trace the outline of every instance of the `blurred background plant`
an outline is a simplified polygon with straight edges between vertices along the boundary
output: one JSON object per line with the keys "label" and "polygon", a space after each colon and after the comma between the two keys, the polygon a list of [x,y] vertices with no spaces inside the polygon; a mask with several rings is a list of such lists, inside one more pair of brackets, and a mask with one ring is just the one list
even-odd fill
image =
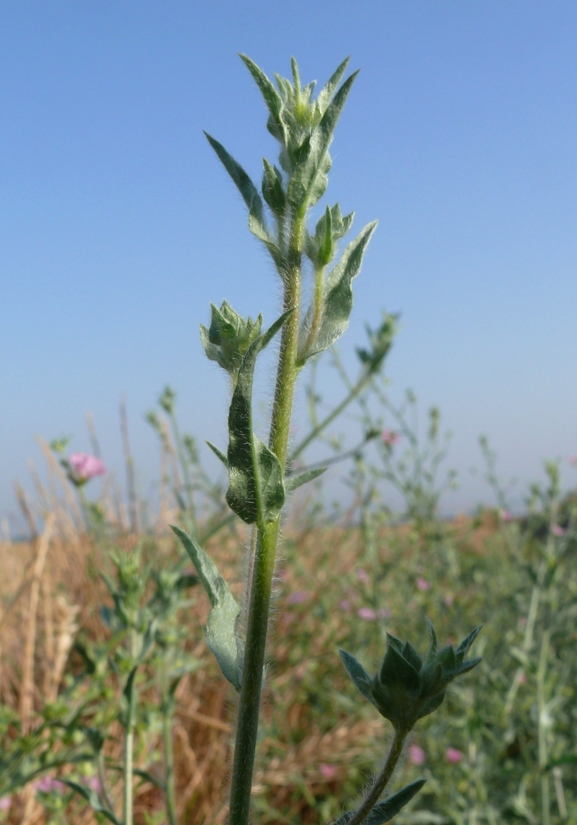
{"label": "blurred background plant", "polygon": [[[255,814],[262,823],[331,821],[341,815],[344,798],[352,801],[382,753],[387,723],[360,704],[335,653],[338,647],[360,651],[358,658],[372,672],[382,657],[386,632],[419,639],[428,616],[443,642],[454,643],[479,622],[485,625],[475,650],[485,658],[466,682],[449,690],[446,709],[419,722],[398,777],[405,784],[424,776],[429,780],[419,795],[395,819],[400,823],[568,823],[577,819],[577,761],[575,685],[577,681],[577,504],[575,494],[562,495],[558,463],[545,464],[545,481],[529,488],[524,515],[512,516],[495,457],[485,439],[486,476],[495,490],[496,506],[447,522],[436,511],[447,487],[446,442],[430,425],[422,448],[411,417],[382,405],[386,385],[375,375],[353,399],[366,436],[351,448],[323,422],[329,415],[318,396],[311,403],[311,432],[316,429],[335,460],[349,459],[353,503],[336,520],[319,485],[302,495],[290,516],[276,581],[276,620],[255,785]],[[93,815],[80,795],[121,817],[128,678],[136,665],[133,687],[139,691],[134,720],[134,814],[137,824],[162,821],[224,823],[227,815],[225,777],[231,748],[230,696],[197,628],[206,620],[207,605],[194,586],[190,566],[165,526],[177,517],[190,527],[190,489],[201,539],[211,533],[210,549],[241,596],[244,561],[233,548],[247,537],[244,527],[224,512],[215,488],[205,487],[198,457],[174,447],[174,393],[168,410],[160,403],[154,430],[160,434],[164,502],[147,531],[130,529],[129,508],[106,475],[96,504],[105,515],[100,527],[85,520],[77,489],[59,462],[60,453],[42,444],[50,472],[46,485],[37,480],[37,498],[19,497],[32,535],[27,543],[2,542],[4,579],[1,622],[2,770],[0,817],[6,823],[89,823]],[[418,481],[429,494],[429,508],[416,507],[405,475],[385,471],[405,442],[422,456],[420,465],[437,471]],[[386,490],[398,483],[403,508],[395,511]],[[176,801],[172,808],[166,792],[174,781]],[[366,411],[379,401],[383,419]],[[188,480],[179,464],[188,460]],[[138,513],[147,509],[137,497]]]}

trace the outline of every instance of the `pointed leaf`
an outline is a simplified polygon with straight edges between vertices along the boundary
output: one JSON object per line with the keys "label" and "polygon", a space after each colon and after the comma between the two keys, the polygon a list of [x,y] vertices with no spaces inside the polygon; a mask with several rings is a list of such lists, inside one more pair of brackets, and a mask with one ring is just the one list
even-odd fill
{"label": "pointed leaf", "polygon": [[[350,90],[359,71],[350,76],[342,85],[325,111],[315,132],[315,148],[316,166],[309,179],[304,202],[312,206],[322,196],[317,193],[318,188],[317,177],[321,177],[327,172],[326,165],[327,155],[334,131]],[[322,187],[322,194],[327,186]]]}
{"label": "pointed leaf", "polygon": [[210,442],[206,440],[206,443],[213,452],[225,466],[228,470],[228,461],[227,457],[220,449]]}
{"label": "pointed leaf", "polygon": [[285,313],[262,335],[251,344],[241,364],[229,411],[229,444],[227,456],[229,472],[229,486],[226,496],[227,502],[233,511],[248,524],[257,522],[268,523],[276,519],[284,503],[285,493],[281,467],[277,458],[271,450],[254,435],[252,425],[252,387],[257,356],[268,344],[285,322],[292,310]]}
{"label": "pointed leaf", "polygon": [[331,97],[347,67],[351,57],[347,57],[338,67],[317,96],[317,103],[323,113],[331,98]]}
{"label": "pointed leaf", "polygon": [[220,143],[205,132],[206,137],[236,185],[246,204],[250,213],[263,222],[263,205],[259,194],[251,179],[242,167],[227,151]]}
{"label": "pointed leaf", "polygon": [[317,469],[306,470],[300,473],[291,476],[285,477],[285,489],[287,493],[291,492],[306,483],[315,479],[324,473],[327,468],[315,468]]}
{"label": "pointed leaf", "polygon": [[60,782],[69,787],[85,799],[90,805],[93,810],[101,814],[115,825],[122,825],[116,817],[114,813],[102,804],[98,795],[93,789],[79,783],[63,778],[58,778]]}
{"label": "pointed leaf", "polygon": [[473,630],[461,643],[456,650],[456,655],[462,659],[465,657],[474,641],[482,628],[482,624]]}
{"label": "pointed leaf", "polygon": [[[400,791],[376,805],[363,821],[363,825],[383,825],[391,820],[418,792],[425,785],[426,780],[418,780],[405,787]],[[348,812],[340,817],[333,825],[346,825],[352,818],[355,812]]]}
{"label": "pointed leaf", "polygon": [[349,676],[362,695],[372,703],[374,703],[371,690],[372,679],[355,657],[343,649],[339,649],[339,654],[346,670]]}
{"label": "pointed leaf", "polygon": [[172,529],[181,541],[192,561],[211,602],[212,608],[205,630],[207,644],[215,655],[224,675],[236,689],[240,690],[242,666],[242,648],[236,634],[236,625],[240,612],[240,608],[230,591],[226,582],[219,572],[215,564],[193,538],[176,525],[171,525]]}
{"label": "pointed leaf", "polygon": [[243,54],[239,54],[241,60],[245,63],[257,85],[262,95],[266,105],[269,111],[271,120],[276,130],[269,129],[277,138],[282,140],[286,132],[281,116],[282,100],[271,81],[261,69],[247,56]]}
{"label": "pointed leaf", "polygon": [[133,768],[133,774],[156,786],[163,790],[166,790],[166,784],[161,780],[152,775],[151,773],[143,769]]}
{"label": "pointed leaf", "polygon": [[[301,353],[300,358],[302,362],[331,346],[344,332],[348,326],[350,314],[353,304],[352,280],[359,273],[366,248],[377,225],[376,221],[366,226],[357,237],[345,249],[340,260],[327,277],[323,289],[323,301],[322,316],[318,331],[307,352]],[[303,328],[303,337],[305,342],[313,319],[313,310],[311,306],[306,316]]]}
{"label": "pointed leaf", "polygon": [[429,650],[427,656],[427,661],[431,661],[436,655],[438,648],[438,642],[436,632],[433,625],[427,617],[426,621],[429,632],[430,638],[430,645]]}

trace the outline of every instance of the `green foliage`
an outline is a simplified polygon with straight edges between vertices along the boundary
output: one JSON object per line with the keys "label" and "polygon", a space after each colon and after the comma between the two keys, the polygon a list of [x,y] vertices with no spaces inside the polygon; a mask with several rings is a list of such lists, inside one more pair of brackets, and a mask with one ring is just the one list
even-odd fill
{"label": "green foliage", "polygon": [[[370,813],[363,821],[364,825],[383,825],[397,815],[402,808],[409,803],[414,796],[421,790],[426,780],[419,780],[412,783],[382,802],[377,803]],[[347,813],[340,817],[333,825],[346,825],[351,819],[354,813]]]}
{"label": "green foliage", "polygon": [[205,630],[207,643],[217,659],[223,674],[236,689],[240,691],[242,668],[242,647],[237,634],[237,625],[240,608],[214,563],[192,537],[176,526],[172,526],[173,530],[180,540],[190,557],[211,602],[212,608]]}
{"label": "green foliage", "polygon": [[227,502],[233,511],[248,524],[258,523],[259,527],[276,520],[284,503],[285,497],[282,469],[276,455],[254,435],[252,423],[252,393],[254,373],[257,357],[277,333],[290,315],[290,311],[283,314],[264,334],[260,335],[252,342],[241,363],[229,410],[229,443],[227,455],[227,463],[229,474],[229,488],[226,495]]}
{"label": "green foliage", "polygon": [[360,691],[398,731],[409,732],[418,720],[436,710],[443,701],[447,687],[457,677],[473,669],[480,662],[480,658],[469,660],[464,658],[481,627],[471,632],[456,649],[449,645],[437,650],[437,638],[433,626],[429,623],[431,642],[428,654],[424,661],[410,642],[403,643],[391,634],[387,634],[387,650],[380,669],[372,680],[353,655],[345,651],[340,651],[341,658],[351,678]]}

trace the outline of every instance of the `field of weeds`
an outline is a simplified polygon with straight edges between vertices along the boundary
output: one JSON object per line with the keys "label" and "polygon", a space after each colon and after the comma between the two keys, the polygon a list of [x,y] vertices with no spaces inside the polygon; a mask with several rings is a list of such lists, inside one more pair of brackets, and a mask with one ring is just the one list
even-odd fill
{"label": "field of weeds", "polygon": [[[577,533],[570,498],[561,503],[545,493],[526,519],[509,519],[495,510],[482,512],[476,520],[412,522],[394,526],[375,506],[335,528],[319,512],[292,519],[285,532],[275,576],[274,611],[254,787],[254,811],[261,823],[316,823],[340,816],[345,799],[353,803],[385,751],[392,729],[371,707],[360,705],[336,650],[352,650],[373,673],[386,644],[386,633],[408,637],[421,652],[427,647],[426,617],[434,623],[441,644],[454,642],[482,623],[476,652],[484,658],[474,672],[449,692],[443,709],[419,723],[395,776],[395,787],[426,777],[424,790],[394,819],[399,823],[544,823],[544,805],[553,824],[577,819],[577,705],[574,688],[577,676]],[[137,674],[139,700],[135,721],[135,822],[165,822],[162,800],[166,773],[163,671],[179,672],[169,724],[178,822],[225,823],[236,698],[206,646],[202,631],[210,605],[177,541],[167,536],[73,532],[74,514],[63,502],[45,518],[42,532],[28,544],[2,544],[1,678],[3,757],[1,813],[4,823],[87,823],[100,820],[77,789],[104,796],[117,811],[121,803],[122,712],[123,637],[110,617],[130,587],[137,611],[154,602],[164,574],[176,571],[183,596],[163,615],[162,639]],[[248,537],[244,526],[229,521],[206,545],[241,600]]]}

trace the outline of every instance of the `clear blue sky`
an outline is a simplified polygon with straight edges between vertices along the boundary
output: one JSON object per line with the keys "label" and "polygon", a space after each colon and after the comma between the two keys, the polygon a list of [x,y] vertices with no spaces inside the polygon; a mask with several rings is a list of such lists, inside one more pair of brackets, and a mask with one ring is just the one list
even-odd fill
{"label": "clear blue sky", "polygon": [[351,329],[341,344],[344,352],[363,342],[363,322],[378,323],[381,307],[402,312],[403,326],[389,364],[393,398],[410,385],[426,406],[437,402],[454,437],[450,462],[460,470],[461,490],[448,507],[467,509],[490,495],[468,471],[481,464],[476,439],[486,432],[499,454],[502,473],[524,481],[539,476],[542,458],[562,457],[568,484],[572,479],[566,456],[577,452],[577,4],[555,0],[368,0],[295,3],[185,1],[5,0],[0,7],[0,343],[2,354],[2,392],[0,396],[0,513],[13,510],[12,480],[28,481],[27,458],[42,461],[32,436],[73,435],[73,449],[89,450],[83,414],[93,411],[106,462],[122,477],[117,399],[125,393],[141,487],[145,492],[157,475],[157,444],[142,417],[167,382],[177,389],[183,428],[224,445],[226,386],[217,366],[204,360],[198,336],[198,324],[209,320],[209,303],[227,298],[239,311],[274,319],[279,287],[260,248],[247,230],[244,206],[201,133],[206,128],[258,179],[263,155],[274,158],[275,144],[265,130],[264,104],[236,52],[248,53],[268,73],[289,74],[291,54],[298,58],[303,79],[324,81],[346,54],[361,71],[337,130],[328,198],[355,212],[357,229],[376,217],[380,222],[358,281]]}

